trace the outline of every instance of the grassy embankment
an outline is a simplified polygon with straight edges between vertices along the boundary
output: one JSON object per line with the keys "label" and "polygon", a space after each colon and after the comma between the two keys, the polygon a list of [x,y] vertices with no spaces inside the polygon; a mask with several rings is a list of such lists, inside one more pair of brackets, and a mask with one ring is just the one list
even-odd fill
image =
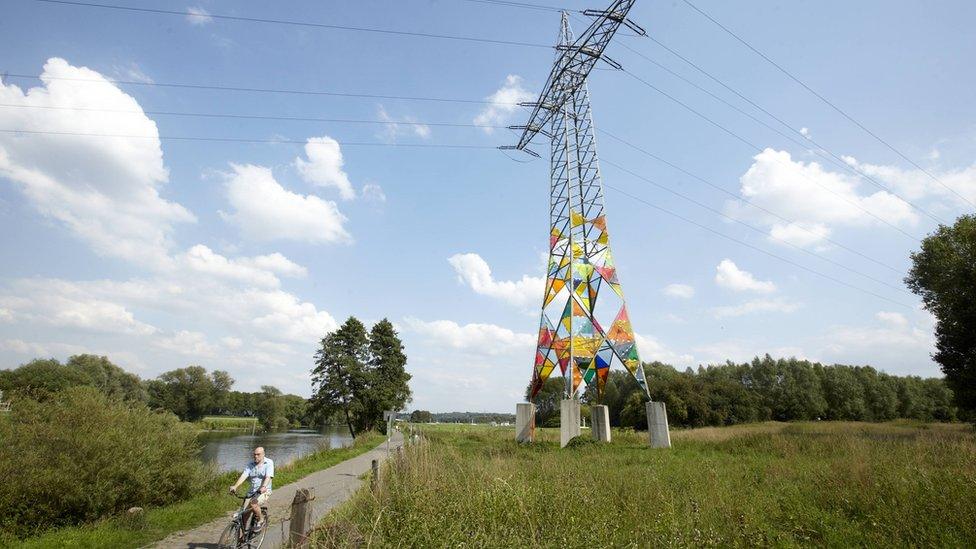
{"label": "grassy embankment", "polygon": [[202,430],[219,431],[250,431],[253,429],[260,430],[257,419],[253,417],[208,416],[194,423]]}
{"label": "grassy embankment", "polygon": [[428,443],[408,448],[403,461],[384,468],[383,479],[375,495],[365,488],[324,520],[315,536],[317,547],[340,546],[358,541],[375,546],[422,547],[471,546],[511,547],[824,545],[829,546],[976,546],[976,433],[967,425],[892,423],[770,423],[674,432],[671,450],[649,450],[643,433],[614,432],[612,444],[591,443],[559,450],[556,430],[540,429],[539,444],[517,446],[511,428],[427,426]]}
{"label": "grassy embankment", "polygon": [[[188,500],[161,507],[147,509],[140,520],[131,520],[127,517],[114,517],[89,525],[58,529],[27,540],[0,540],[5,547],[38,548],[69,547],[101,548],[106,547],[118,548],[137,547],[162,538],[176,531],[190,529],[223,516],[238,504],[225,493],[236,478],[239,473],[226,473],[215,478],[200,490],[199,494]],[[379,444],[385,437],[376,433],[369,433],[358,437],[351,447],[326,450],[303,457],[276,470],[275,486],[279,488],[310,474],[364,453]]]}

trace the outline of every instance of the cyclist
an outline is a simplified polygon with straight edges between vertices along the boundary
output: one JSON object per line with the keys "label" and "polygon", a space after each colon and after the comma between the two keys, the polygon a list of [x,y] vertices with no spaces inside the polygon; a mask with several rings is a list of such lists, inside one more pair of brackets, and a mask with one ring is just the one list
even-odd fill
{"label": "cyclist", "polygon": [[[253,460],[246,465],[236,483],[230,487],[230,492],[236,495],[237,488],[246,480],[250,481],[251,487],[247,494],[250,498],[250,513],[257,517],[257,523],[253,529],[260,532],[265,526],[263,516],[261,512],[261,506],[266,506],[272,491],[272,481],[274,474],[274,462],[269,458],[265,457],[264,447],[256,447],[253,452]],[[243,524],[248,524],[250,516],[244,517]]]}

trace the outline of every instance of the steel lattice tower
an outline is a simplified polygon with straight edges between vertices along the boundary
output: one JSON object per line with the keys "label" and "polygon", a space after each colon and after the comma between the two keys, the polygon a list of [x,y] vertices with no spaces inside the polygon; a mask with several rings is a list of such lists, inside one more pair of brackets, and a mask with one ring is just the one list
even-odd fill
{"label": "steel lattice tower", "polygon": [[583,12],[597,19],[577,38],[573,37],[565,11],[562,16],[556,61],[538,101],[530,104],[533,110],[528,123],[517,128],[524,131],[516,148],[524,150],[535,134],[540,133],[550,138],[550,251],[531,391],[533,398],[558,365],[566,383],[566,397],[574,396],[583,385],[596,381],[598,393],[602,394],[611,365],[622,365],[648,394],[645,377],[611,250],[586,77],[600,58],[618,69],[619,65],[602,54],[621,23],[643,34],[643,30],[625,18],[635,0],[616,0],[607,10]]}

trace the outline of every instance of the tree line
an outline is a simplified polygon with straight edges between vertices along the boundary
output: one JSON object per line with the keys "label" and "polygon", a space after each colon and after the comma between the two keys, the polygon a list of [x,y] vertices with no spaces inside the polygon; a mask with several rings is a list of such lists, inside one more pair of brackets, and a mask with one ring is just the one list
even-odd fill
{"label": "tree line", "polygon": [[[949,421],[966,420],[970,418],[954,404],[952,392],[942,379],[890,375],[868,366],[825,365],[795,358],[776,359],[766,355],[741,364],[731,362],[681,371],[660,362],[644,364],[651,400],[666,402],[670,425],[685,427],[719,426],[769,420],[786,421],[835,420],[866,421],[885,421],[902,418],[926,421]],[[645,402],[647,398],[628,372],[614,370],[610,372],[602,399],[598,397],[594,387],[587,388],[581,399],[584,404],[608,405],[611,425],[646,430]],[[549,378],[535,400],[537,425],[558,425],[560,400],[565,388],[563,377]]]}
{"label": "tree line", "polygon": [[43,401],[68,388],[82,386],[93,387],[111,399],[144,404],[151,409],[169,411],[184,421],[197,421],[208,415],[220,415],[254,417],[266,429],[280,429],[316,424],[317,420],[303,397],[287,394],[272,386],[263,386],[259,392],[231,391],[235,381],[226,371],[216,370],[209,372],[203,367],[194,365],[165,372],[154,379],[144,380],[114,364],[105,356],[82,354],[69,357],[65,363],[52,359],[35,359],[10,370],[0,371],[0,390],[12,397],[21,396]]}

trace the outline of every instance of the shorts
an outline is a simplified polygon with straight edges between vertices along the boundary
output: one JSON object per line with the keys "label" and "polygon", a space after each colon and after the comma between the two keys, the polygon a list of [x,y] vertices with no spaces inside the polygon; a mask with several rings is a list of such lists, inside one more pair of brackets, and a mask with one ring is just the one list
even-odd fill
{"label": "shorts", "polygon": [[267,505],[268,500],[271,494],[270,490],[263,493],[258,493],[253,495],[250,501],[251,504],[257,504],[262,507]]}

